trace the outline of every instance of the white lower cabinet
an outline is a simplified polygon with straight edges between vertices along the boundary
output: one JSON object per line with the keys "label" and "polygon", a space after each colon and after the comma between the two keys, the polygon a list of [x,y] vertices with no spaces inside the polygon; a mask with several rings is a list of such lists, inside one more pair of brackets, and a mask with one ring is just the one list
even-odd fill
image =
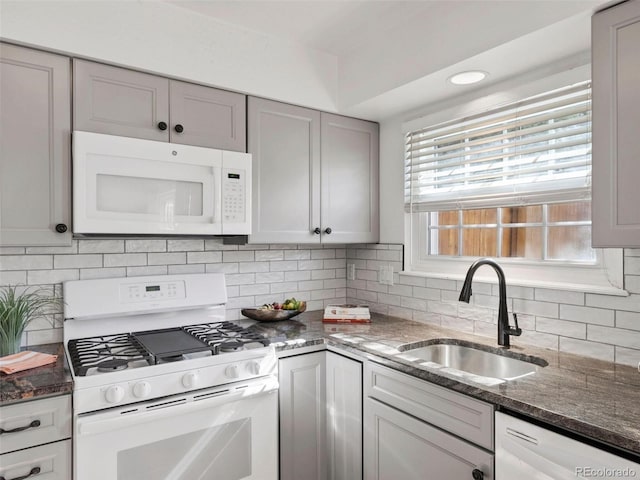
{"label": "white lower cabinet", "polygon": [[[432,480],[455,479],[494,480],[493,429],[493,406],[484,403],[379,365],[367,363],[365,371],[364,438],[364,480]],[[471,436],[475,443],[486,445],[488,449],[482,448],[468,441]],[[448,432],[455,432],[459,437]]]}
{"label": "white lower cabinet", "polygon": [[0,407],[0,479],[8,480],[34,478],[50,480],[70,480],[72,476],[71,471],[71,395],[59,396],[7,405]]}
{"label": "white lower cabinet", "polygon": [[280,480],[358,480],[362,478],[362,363],[332,352],[323,351],[284,358],[279,361],[280,401]]}

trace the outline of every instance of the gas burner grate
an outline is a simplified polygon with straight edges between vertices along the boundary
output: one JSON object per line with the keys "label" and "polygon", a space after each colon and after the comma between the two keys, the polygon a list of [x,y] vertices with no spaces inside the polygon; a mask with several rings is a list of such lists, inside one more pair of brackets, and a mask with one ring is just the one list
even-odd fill
{"label": "gas burner grate", "polygon": [[68,346],[70,360],[76,376],[86,376],[90,369],[94,368],[101,372],[115,371],[126,368],[130,362],[139,361],[144,361],[151,365],[151,359],[135,338],[128,334],[118,334],[70,340]]}
{"label": "gas burner grate", "polygon": [[233,352],[253,348],[267,346],[271,343],[268,338],[261,334],[243,327],[232,322],[225,321],[219,322],[194,325],[182,327],[181,328],[195,337],[211,346],[215,347],[215,354],[227,352]]}

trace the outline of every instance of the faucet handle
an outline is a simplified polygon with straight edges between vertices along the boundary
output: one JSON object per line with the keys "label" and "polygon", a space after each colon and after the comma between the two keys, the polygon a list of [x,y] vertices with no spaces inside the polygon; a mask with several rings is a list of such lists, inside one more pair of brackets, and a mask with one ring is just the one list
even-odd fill
{"label": "faucet handle", "polygon": [[508,329],[508,334],[514,336],[519,336],[522,334],[522,330],[519,328],[517,318],[517,314],[513,312],[513,317],[515,325],[513,328],[509,326]]}

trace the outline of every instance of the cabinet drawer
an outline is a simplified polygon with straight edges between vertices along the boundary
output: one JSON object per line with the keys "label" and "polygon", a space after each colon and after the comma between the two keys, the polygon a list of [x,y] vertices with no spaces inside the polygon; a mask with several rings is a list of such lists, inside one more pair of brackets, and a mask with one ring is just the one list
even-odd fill
{"label": "cabinet drawer", "polygon": [[[0,407],[0,427],[3,431],[0,437],[0,453],[5,453],[71,437],[71,395],[65,395],[41,400],[29,401],[12,405]],[[30,427],[12,432],[10,430],[19,429]]]}
{"label": "cabinet drawer", "polygon": [[30,474],[35,478],[39,479],[54,480],[69,480],[71,477],[71,440],[57,442],[1,455],[0,456],[0,477],[8,480],[18,478],[24,478]]}
{"label": "cabinet drawer", "polygon": [[408,413],[429,423],[485,448],[493,451],[493,419],[494,409],[491,405],[382,366],[368,362],[366,366],[366,378],[365,383],[367,395]]}

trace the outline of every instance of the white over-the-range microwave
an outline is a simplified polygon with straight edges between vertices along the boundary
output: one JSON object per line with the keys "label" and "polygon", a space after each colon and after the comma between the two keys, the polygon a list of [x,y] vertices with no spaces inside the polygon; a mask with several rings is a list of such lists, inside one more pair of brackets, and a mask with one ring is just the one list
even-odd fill
{"label": "white over-the-range microwave", "polygon": [[176,235],[198,235],[251,234],[251,154],[79,131],[73,131],[73,234]]}

